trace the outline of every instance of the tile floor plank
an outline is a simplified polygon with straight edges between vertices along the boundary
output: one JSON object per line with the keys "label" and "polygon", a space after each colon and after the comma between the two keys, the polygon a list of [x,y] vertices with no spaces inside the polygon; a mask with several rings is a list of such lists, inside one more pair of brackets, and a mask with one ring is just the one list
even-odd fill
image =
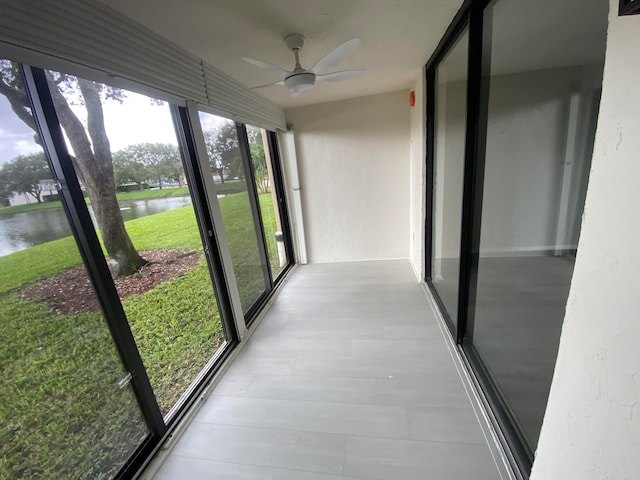
{"label": "tile floor plank", "polygon": [[234,425],[288,429],[314,432],[378,436],[392,438],[410,438],[405,407],[394,406],[360,405],[347,403],[253,398],[214,396],[209,399],[196,416],[195,421]]}
{"label": "tile floor plank", "polygon": [[456,444],[433,442],[423,442],[360,437],[348,437],[344,471],[345,475],[383,480],[391,479],[414,480],[437,479],[474,480],[500,480],[487,445]]}
{"label": "tile floor plank", "polygon": [[214,479],[237,480],[273,480],[276,470],[272,468],[230,463],[218,462],[196,458],[182,457],[174,454],[171,458],[166,461],[161,472],[154,479],[159,480],[209,480]]}
{"label": "tile floor plank", "polygon": [[344,436],[312,432],[211,424],[194,421],[175,446],[169,458],[174,455],[229,463],[268,467],[274,467],[332,474],[342,474],[346,441]]}
{"label": "tile floor plank", "polygon": [[468,400],[463,388],[455,382],[440,381],[435,377],[431,382],[402,378],[359,378],[303,376],[254,375],[251,382],[244,388],[235,392],[229,393],[229,386],[219,392],[217,387],[213,394],[254,398],[334,402],[376,405],[429,407],[450,407],[454,406],[467,407]]}

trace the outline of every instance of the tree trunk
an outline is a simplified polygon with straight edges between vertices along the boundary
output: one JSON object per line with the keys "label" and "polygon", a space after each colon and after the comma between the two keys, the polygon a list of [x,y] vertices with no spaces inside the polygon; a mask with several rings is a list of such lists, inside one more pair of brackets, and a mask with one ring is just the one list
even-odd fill
{"label": "tree trunk", "polygon": [[112,159],[109,142],[104,126],[103,110],[99,93],[94,82],[78,79],[78,85],[87,109],[87,129],[91,138],[91,143],[83,126],[54,82],[50,82],[52,95],[61,124],[65,131],[75,153],[74,163],[87,190],[100,232],[115,275],[120,276],[132,274],[147,263],[137,252],[126,230],[117,200]]}

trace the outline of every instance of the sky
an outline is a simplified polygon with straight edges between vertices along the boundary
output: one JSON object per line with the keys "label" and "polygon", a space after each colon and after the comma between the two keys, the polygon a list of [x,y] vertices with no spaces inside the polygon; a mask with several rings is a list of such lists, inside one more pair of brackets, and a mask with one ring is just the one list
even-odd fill
{"label": "sky", "polygon": [[4,96],[0,95],[0,165],[6,163],[13,158],[19,155],[34,153],[40,151],[40,147],[33,141],[33,131],[22,122],[11,109],[9,103]]}
{"label": "sky", "polygon": [[[129,145],[139,143],[167,143],[176,145],[177,141],[168,104],[157,105],[148,97],[127,91],[123,102],[108,100],[103,102],[103,107],[107,134],[109,138],[112,152],[119,150]],[[24,155],[41,151],[41,148],[33,141],[33,131],[22,122],[11,109],[9,103],[4,96],[0,95],[0,165],[8,162],[19,155]],[[212,115],[201,115],[202,126],[205,131],[219,125],[226,120]],[[86,126],[86,109],[81,105],[72,105],[72,109]]]}

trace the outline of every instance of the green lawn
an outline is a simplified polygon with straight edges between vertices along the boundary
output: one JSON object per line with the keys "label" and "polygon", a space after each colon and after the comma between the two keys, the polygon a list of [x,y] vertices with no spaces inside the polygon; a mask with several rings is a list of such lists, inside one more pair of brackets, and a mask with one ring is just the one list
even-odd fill
{"label": "green lawn", "polygon": [[[0,478],[107,478],[124,462],[146,433],[130,388],[120,389],[117,382],[125,375],[101,314],[61,315],[38,301],[21,299],[20,292],[26,286],[55,275],[82,262],[71,237],[44,244],[0,258],[0,372],[2,376],[0,394]],[[213,354],[222,339],[222,328],[205,260],[199,266],[145,293],[128,297],[123,303],[131,328],[162,410],[167,412]],[[245,193],[220,198],[220,202],[243,305],[248,304],[264,286],[255,261],[255,235]],[[138,250],[165,248],[203,251],[192,207],[188,206],[126,222],[127,228]],[[273,216],[271,196],[261,195],[261,208],[266,219]],[[273,238],[273,230],[265,233],[268,241]]]}

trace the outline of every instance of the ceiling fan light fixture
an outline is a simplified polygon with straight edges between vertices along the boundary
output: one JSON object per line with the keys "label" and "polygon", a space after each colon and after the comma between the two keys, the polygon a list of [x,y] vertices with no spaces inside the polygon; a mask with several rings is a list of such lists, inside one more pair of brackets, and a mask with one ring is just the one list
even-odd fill
{"label": "ceiling fan light fixture", "polygon": [[352,38],[327,53],[309,69],[302,68],[299,56],[305,40],[304,36],[300,34],[291,34],[284,38],[287,47],[294,53],[295,67],[290,71],[275,65],[248,57],[241,57],[246,61],[253,65],[279,74],[282,80],[264,85],[250,87],[251,90],[284,84],[293,96],[299,95],[303,92],[312,88],[315,84],[317,76],[323,81],[332,82],[337,82],[350,79],[360,75],[363,71],[354,69],[327,73],[321,73],[322,71],[335,66],[341,63],[358,48],[361,41],[357,38]]}
{"label": "ceiling fan light fixture", "polygon": [[291,93],[301,93],[313,87],[316,79],[316,75],[310,72],[304,72],[295,74],[285,78],[284,83]]}

